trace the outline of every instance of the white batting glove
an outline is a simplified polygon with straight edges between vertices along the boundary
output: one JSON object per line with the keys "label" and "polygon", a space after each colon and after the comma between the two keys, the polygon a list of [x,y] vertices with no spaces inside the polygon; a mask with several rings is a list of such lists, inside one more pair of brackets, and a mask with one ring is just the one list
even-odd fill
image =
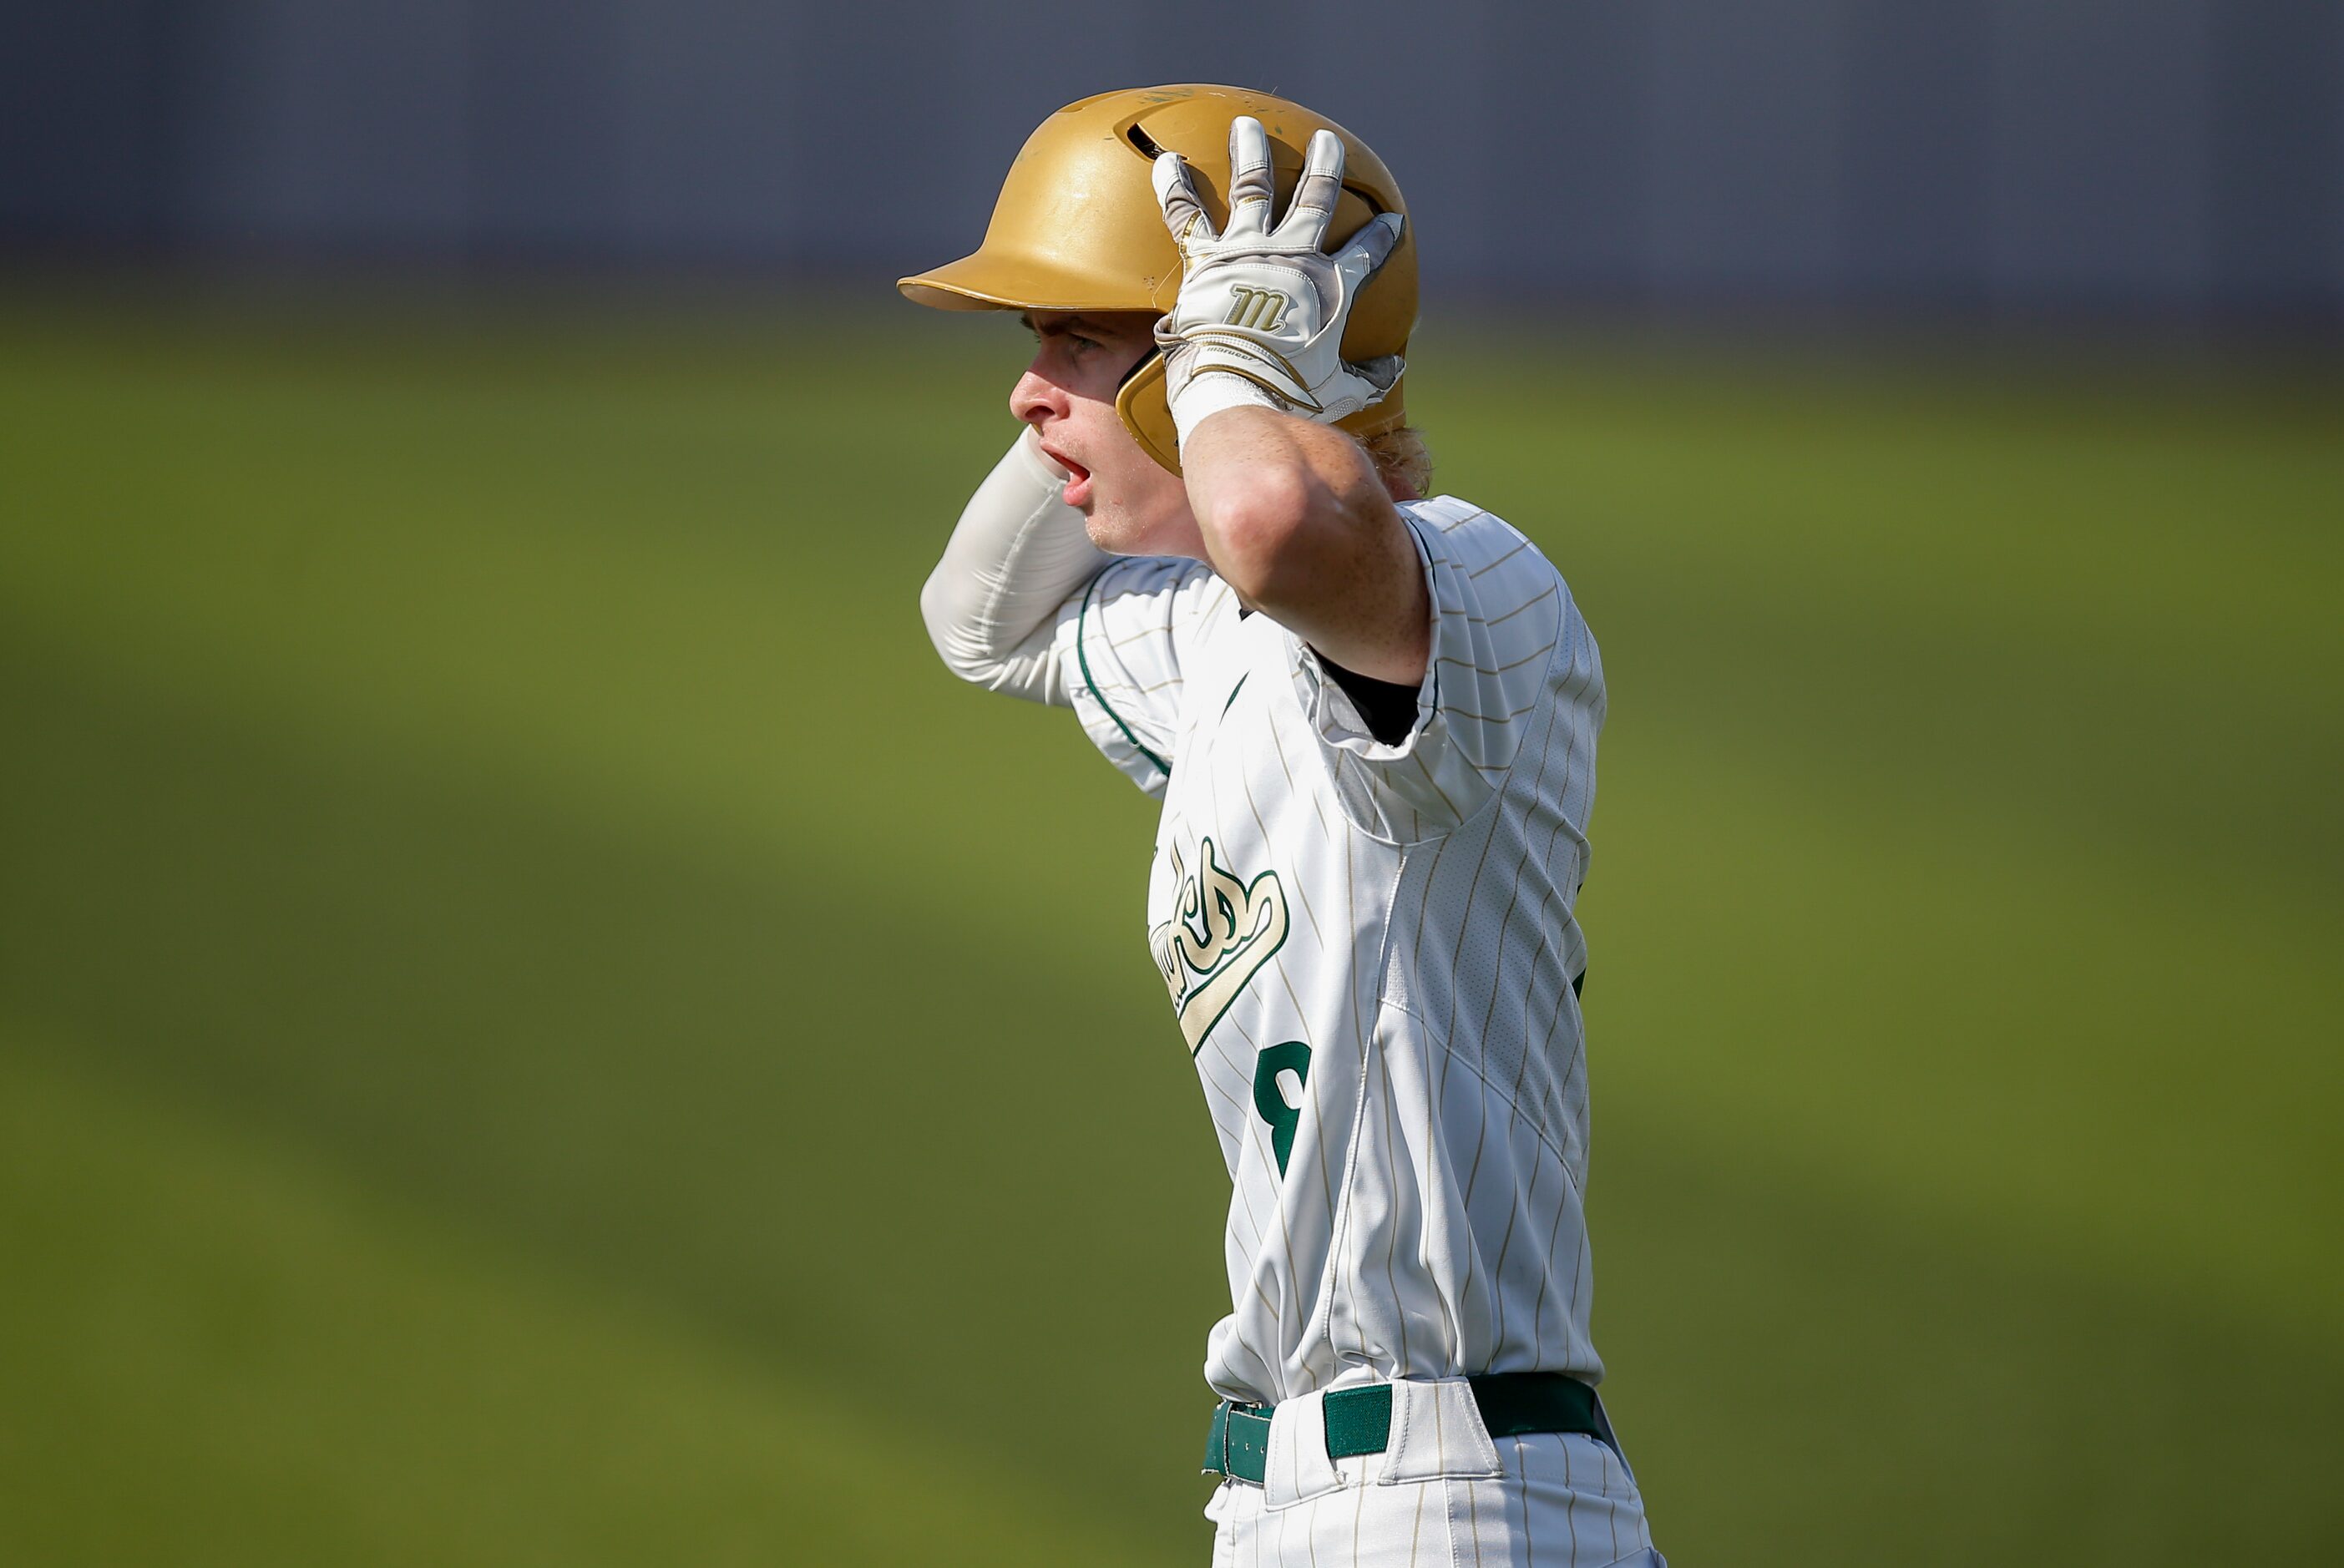
{"label": "white batting glove", "polygon": [[1174,310],[1157,329],[1171,412],[1183,447],[1197,423],[1210,413],[1240,405],[1273,407],[1329,424],[1378,402],[1397,380],[1404,366],[1397,354],[1355,365],[1341,360],[1339,350],[1346,321],[1361,286],[1389,257],[1401,232],[1401,216],[1383,213],[1365,226],[1338,255],[1322,250],[1339,196],[1345,155],[1340,139],[1328,130],[1314,134],[1290,209],[1273,229],[1269,225],[1274,180],[1268,139],[1259,120],[1239,116],[1230,126],[1230,215],[1226,232],[1215,233],[1178,155],[1167,152],[1153,166],[1154,186],[1186,268]]}

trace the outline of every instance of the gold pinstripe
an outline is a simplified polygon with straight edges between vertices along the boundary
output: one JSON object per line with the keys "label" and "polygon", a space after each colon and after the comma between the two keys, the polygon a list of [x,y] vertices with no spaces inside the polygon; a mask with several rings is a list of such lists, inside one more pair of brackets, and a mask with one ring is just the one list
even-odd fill
{"label": "gold pinstripe", "polygon": [[1470,578],[1477,579],[1510,561],[1523,551],[1529,548],[1529,541],[1525,538],[1517,541],[1515,545],[1500,556],[1468,572]]}
{"label": "gold pinstripe", "polygon": [[1469,623],[1480,624],[1491,629],[1510,621],[1516,616],[1555,595],[1558,585],[1551,584],[1534,597],[1500,614],[1483,620],[1469,613],[1460,618]]}
{"label": "gold pinstripe", "polygon": [[1509,723],[1513,720],[1535,710],[1542,699],[1538,699],[1501,715],[1487,715],[1460,708],[1450,710],[1451,716],[1487,724]]}
{"label": "gold pinstripe", "polygon": [[1525,664],[1551,654],[1559,642],[1560,638],[1548,642],[1545,646],[1500,666],[1487,667],[1450,655],[1440,655],[1433,662],[1459,666],[1486,677],[1508,673]]}

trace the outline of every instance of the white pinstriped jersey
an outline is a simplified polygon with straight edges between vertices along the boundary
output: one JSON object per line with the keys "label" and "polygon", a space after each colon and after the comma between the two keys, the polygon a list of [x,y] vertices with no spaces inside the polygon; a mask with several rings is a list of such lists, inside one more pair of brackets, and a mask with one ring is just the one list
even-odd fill
{"label": "white pinstriped jersey", "polygon": [[1582,1219],[1588,1099],[1577,983],[1586,960],[1572,906],[1584,875],[1603,691],[1596,647],[1559,573],[1521,533],[1490,513],[1447,497],[1402,508],[1427,568],[1436,622],[1414,730],[1398,744],[1379,744],[1309,649],[1266,615],[1241,616],[1232,592],[1199,562],[1119,560],[1066,603],[1053,632],[1058,685],[1105,755],[1164,804],[1147,894],[1151,945],[1200,1077],[1234,1185],[1225,1242],[1233,1311],[1211,1331],[1206,1376],[1222,1396],[1270,1404],[1331,1385],[1541,1369],[1601,1379],[1589,1331],[1590,1259]]}

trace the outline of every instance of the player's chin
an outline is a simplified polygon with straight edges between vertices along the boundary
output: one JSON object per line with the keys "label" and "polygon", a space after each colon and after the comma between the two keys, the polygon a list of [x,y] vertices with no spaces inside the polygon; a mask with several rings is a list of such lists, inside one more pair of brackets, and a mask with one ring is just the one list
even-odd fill
{"label": "player's chin", "polygon": [[1147,553],[1144,542],[1127,517],[1116,509],[1086,502],[1077,508],[1084,515],[1086,533],[1095,546],[1107,553],[1124,555]]}

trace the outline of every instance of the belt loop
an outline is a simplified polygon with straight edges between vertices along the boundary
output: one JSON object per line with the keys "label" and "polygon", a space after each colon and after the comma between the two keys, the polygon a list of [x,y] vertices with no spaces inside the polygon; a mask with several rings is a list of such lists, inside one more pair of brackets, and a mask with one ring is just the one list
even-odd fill
{"label": "belt loop", "polygon": [[1390,1485],[1406,1482],[1496,1478],[1503,1472],[1501,1462],[1467,1378],[1394,1381],[1389,1444],[1377,1484]]}
{"label": "belt loop", "polygon": [[1591,1391],[1592,1423],[1597,1429],[1592,1435],[1611,1448],[1632,1483],[1636,1482],[1633,1471],[1616,1435],[1601,1399],[1600,1392]]}
{"label": "belt loop", "polygon": [[1278,1403],[1270,1413],[1263,1474],[1264,1509],[1273,1513],[1341,1489],[1346,1482],[1331,1459],[1323,1413],[1331,1396],[1319,1391],[1295,1396]]}

